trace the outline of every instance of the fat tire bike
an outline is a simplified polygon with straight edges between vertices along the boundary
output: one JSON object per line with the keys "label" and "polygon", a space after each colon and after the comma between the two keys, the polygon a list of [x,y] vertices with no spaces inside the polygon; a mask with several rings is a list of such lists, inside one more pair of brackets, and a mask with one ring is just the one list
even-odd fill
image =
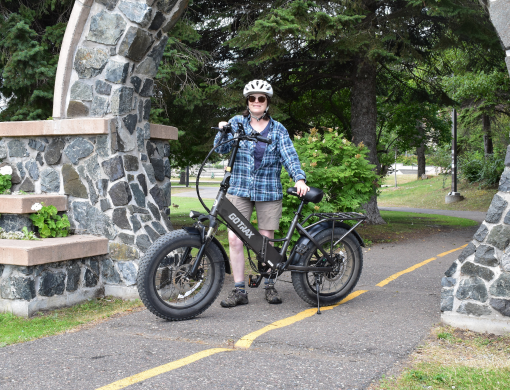
{"label": "fat tire bike", "polygon": [[[282,273],[290,271],[293,285],[298,296],[310,305],[317,305],[320,315],[320,307],[338,303],[354,289],[361,275],[363,264],[362,247],[364,242],[355,229],[366,219],[365,215],[353,212],[321,213],[312,213],[303,218],[303,207],[310,202],[315,204],[321,201],[324,194],[322,190],[313,187],[303,196],[285,237],[280,239],[270,239],[260,234],[226,197],[237,152],[242,141],[271,143],[272,141],[257,134],[246,134],[242,124],[235,129],[230,125],[214,129],[223,132],[222,141],[209,152],[198,173],[196,183],[197,196],[208,214],[192,211],[189,216],[196,222],[191,226],[170,232],[158,238],[151,246],[140,261],[137,283],[140,298],[149,311],[161,318],[172,321],[192,319],[210,307],[221,291],[226,273],[231,273],[229,259],[223,247],[215,237],[220,224],[224,224],[239,237],[248,250],[248,258],[255,275],[249,275],[248,287],[257,288],[265,276],[276,281]],[[200,175],[207,161],[216,148],[230,142],[232,146],[228,164],[216,198],[211,210],[204,203],[199,192]],[[289,248],[293,234],[297,230],[300,236],[296,244]],[[288,194],[298,196],[295,186],[287,189]],[[251,260],[250,251],[255,254],[257,263]],[[347,220],[353,221],[353,225],[346,224]]]}

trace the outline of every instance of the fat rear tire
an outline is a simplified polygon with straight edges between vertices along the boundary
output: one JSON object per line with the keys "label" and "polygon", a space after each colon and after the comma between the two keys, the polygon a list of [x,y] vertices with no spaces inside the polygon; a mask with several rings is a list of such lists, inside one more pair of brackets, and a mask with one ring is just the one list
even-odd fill
{"label": "fat rear tire", "polygon": [[[357,239],[350,234],[334,247],[336,270],[323,276],[323,283],[319,289],[319,298],[321,306],[329,306],[338,303],[350,293],[356,285],[361,275],[363,264],[361,248]],[[294,288],[299,297],[311,305],[317,305],[317,299],[314,274],[311,272],[306,273],[292,272],[292,280]],[[332,244],[342,237],[348,231],[342,228],[335,228],[333,236],[333,242],[331,239],[332,229],[330,228],[319,233],[314,237],[323,247],[329,253]],[[313,266],[317,263],[320,263],[322,258],[313,243],[309,242],[307,245],[308,249],[293,265],[306,266]],[[329,263],[323,266],[331,266]]]}
{"label": "fat rear tire", "polygon": [[137,285],[140,297],[147,309],[157,316],[170,321],[175,321],[191,319],[204,312],[215,300],[219,294],[223,285],[225,274],[225,264],[221,250],[212,241],[208,246],[202,259],[197,278],[191,280],[184,278],[185,273],[196,260],[196,255],[201,245],[200,236],[191,234],[183,230],[176,230],[157,239],[145,254],[140,263],[137,279]]}

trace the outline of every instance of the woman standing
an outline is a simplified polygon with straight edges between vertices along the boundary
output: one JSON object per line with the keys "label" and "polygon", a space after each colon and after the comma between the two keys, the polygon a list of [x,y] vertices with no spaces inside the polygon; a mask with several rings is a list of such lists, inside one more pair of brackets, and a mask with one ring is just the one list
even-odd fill
{"label": "woman standing", "polygon": [[[280,177],[282,164],[295,182],[299,196],[304,196],[309,189],[305,182],[306,178],[295,149],[285,127],[280,123],[272,119],[268,112],[270,100],[273,95],[273,90],[270,84],[263,80],[254,80],[245,85],[243,94],[246,99],[247,109],[243,114],[234,117],[228,121],[236,129],[238,123],[242,123],[247,134],[256,132],[272,141],[269,145],[262,142],[241,142],[236,158],[227,197],[248,221],[255,206],[256,210],[259,232],[270,239],[274,239],[274,231],[278,229],[282,211],[282,201],[283,195]],[[221,307],[232,307],[248,303],[248,295],[245,289],[244,272],[245,262],[244,258],[243,243],[233,232],[229,231],[230,258],[235,284],[233,289],[225,300],[221,301]],[[271,280],[265,280],[265,296],[267,301],[272,304],[278,304],[282,301]],[[232,144],[228,143],[217,148],[217,152],[222,154],[229,153]],[[219,132],[214,141],[215,145],[225,141],[223,133]],[[222,128],[228,122],[220,122],[218,127]],[[227,136],[232,139],[232,133]]]}

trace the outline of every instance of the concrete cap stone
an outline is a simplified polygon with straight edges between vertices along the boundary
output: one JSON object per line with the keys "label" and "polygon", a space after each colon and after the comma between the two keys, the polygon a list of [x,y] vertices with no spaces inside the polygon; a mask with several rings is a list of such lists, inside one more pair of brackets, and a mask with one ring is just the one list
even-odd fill
{"label": "concrete cap stone", "polygon": [[67,195],[37,194],[33,195],[0,195],[0,214],[24,214],[36,212],[31,209],[34,203],[43,203],[47,206],[52,205],[56,207],[58,211],[67,211]]}
{"label": "concrete cap stone", "polygon": [[152,139],[173,140],[177,140],[178,138],[178,129],[175,127],[156,124],[150,124],[150,138]]}
{"label": "concrete cap stone", "polygon": [[48,238],[40,240],[16,240],[0,239],[0,264],[6,264],[22,266],[32,266],[63,261],[107,254],[108,252],[108,239],[103,237],[99,237],[87,235],[72,235],[72,236],[57,238]]}

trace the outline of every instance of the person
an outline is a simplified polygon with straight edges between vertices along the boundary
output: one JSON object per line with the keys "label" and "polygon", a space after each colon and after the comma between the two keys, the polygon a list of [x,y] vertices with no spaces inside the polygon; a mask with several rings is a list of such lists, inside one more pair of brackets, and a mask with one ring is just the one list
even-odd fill
{"label": "person", "polygon": [[[280,178],[282,163],[294,182],[299,196],[304,196],[310,188],[306,184],[306,175],[303,171],[296,151],[285,127],[270,116],[269,106],[273,91],[272,86],[264,80],[254,80],[245,85],[243,93],[248,108],[245,112],[230,119],[229,122],[235,130],[241,122],[247,134],[257,132],[263,137],[271,139],[271,144],[260,142],[241,142],[234,165],[227,197],[240,212],[250,221],[254,206],[256,210],[259,232],[270,239],[274,239],[274,231],[278,229],[282,211],[282,202],[283,194]],[[235,283],[234,287],[226,299],[220,302],[222,307],[232,307],[248,303],[248,295],[245,288],[244,271],[245,265],[243,243],[233,232],[229,230],[230,259]],[[274,286],[273,280],[265,279],[265,298],[271,304],[280,304],[282,300]],[[232,138],[232,134],[225,135],[221,131],[215,136],[214,145],[225,142],[227,137]],[[218,147],[216,151],[221,154],[229,153],[233,143],[227,143]],[[228,122],[220,122],[218,127],[223,128]]]}

